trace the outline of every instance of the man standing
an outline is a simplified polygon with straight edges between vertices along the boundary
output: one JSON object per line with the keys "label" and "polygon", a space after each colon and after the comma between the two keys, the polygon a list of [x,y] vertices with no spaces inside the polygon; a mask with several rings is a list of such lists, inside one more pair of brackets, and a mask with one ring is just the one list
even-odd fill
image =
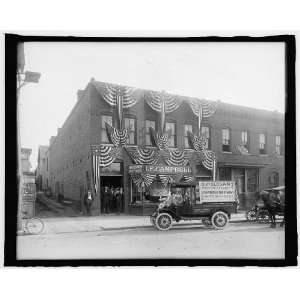
{"label": "man standing", "polygon": [[105,186],[103,194],[103,213],[106,213],[107,215],[108,211],[109,203],[110,203],[112,196],[110,191],[109,191],[107,186]]}
{"label": "man standing", "polygon": [[93,198],[92,194],[90,190],[88,190],[87,194],[86,194],[84,199],[84,203],[88,217],[89,216],[91,215],[91,207],[93,202]]}

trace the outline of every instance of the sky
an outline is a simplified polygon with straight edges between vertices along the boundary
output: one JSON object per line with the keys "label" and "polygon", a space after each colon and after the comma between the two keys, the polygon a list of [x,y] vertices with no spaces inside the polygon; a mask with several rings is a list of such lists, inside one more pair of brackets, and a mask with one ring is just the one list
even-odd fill
{"label": "sky", "polygon": [[61,127],[77,101],[77,90],[85,88],[92,77],[96,80],[131,86],[144,89],[161,90],[175,94],[208,99],[262,109],[284,112],[285,97],[284,74],[284,43],[229,43],[204,42],[190,43],[154,43],[148,42],[138,43],[76,42],[72,43],[64,42],[28,42],[24,44],[25,56],[25,70],[41,73],[40,82],[25,85],[21,90],[20,99],[20,122],[21,146],[32,149],[31,162],[33,169],[37,164],[38,145],[49,145],[49,138],[57,134],[57,128]]}

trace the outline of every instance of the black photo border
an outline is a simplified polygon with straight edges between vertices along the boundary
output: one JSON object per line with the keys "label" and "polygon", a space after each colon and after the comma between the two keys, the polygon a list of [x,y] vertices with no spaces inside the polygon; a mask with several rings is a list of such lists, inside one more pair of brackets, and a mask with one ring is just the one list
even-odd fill
{"label": "black photo border", "polygon": [[[94,37],[60,36],[38,36],[28,35],[6,34],[5,39],[5,230],[4,253],[4,266],[47,266],[51,267],[60,266],[261,266],[270,267],[293,266],[297,265],[298,244],[297,239],[296,178],[296,138],[295,81],[295,68],[296,48],[294,35],[247,36],[239,36],[223,37],[219,36],[193,37]],[[285,259],[280,259],[113,259],[43,260],[18,260],[16,251],[17,211],[18,206],[17,169],[17,107],[16,84],[17,56],[17,46],[18,42],[172,42],[247,42],[283,42],[285,46],[285,83],[286,101],[285,124],[285,162],[286,202],[285,247]]]}

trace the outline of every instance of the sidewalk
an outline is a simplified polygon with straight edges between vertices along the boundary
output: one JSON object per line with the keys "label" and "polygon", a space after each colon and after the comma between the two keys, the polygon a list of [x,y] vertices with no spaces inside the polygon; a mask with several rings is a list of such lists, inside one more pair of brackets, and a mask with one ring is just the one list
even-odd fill
{"label": "sidewalk", "polygon": [[[73,217],[47,218],[42,219],[45,225],[44,230],[42,234],[55,234],[70,233],[89,232],[93,232],[105,230],[116,230],[127,229],[142,228],[151,227],[152,225],[150,222],[149,216],[116,215],[115,215],[106,215],[86,217],[87,216]],[[230,222],[234,223],[237,222],[242,222],[246,221],[245,217],[245,213],[239,213],[237,214],[232,214]],[[191,221],[183,221],[174,224],[174,226],[191,225],[201,224],[201,220],[193,220]]]}

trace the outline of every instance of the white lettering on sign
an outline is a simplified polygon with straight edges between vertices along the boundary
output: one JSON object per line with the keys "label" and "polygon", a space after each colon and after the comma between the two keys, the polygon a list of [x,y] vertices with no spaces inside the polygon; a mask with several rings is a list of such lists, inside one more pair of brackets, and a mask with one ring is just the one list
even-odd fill
{"label": "white lettering on sign", "polygon": [[205,181],[203,182],[199,182],[199,189],[200,203],[209,202],[232,202],[237,201],[237,194],[235,186],[235,182],[231,181]]}

